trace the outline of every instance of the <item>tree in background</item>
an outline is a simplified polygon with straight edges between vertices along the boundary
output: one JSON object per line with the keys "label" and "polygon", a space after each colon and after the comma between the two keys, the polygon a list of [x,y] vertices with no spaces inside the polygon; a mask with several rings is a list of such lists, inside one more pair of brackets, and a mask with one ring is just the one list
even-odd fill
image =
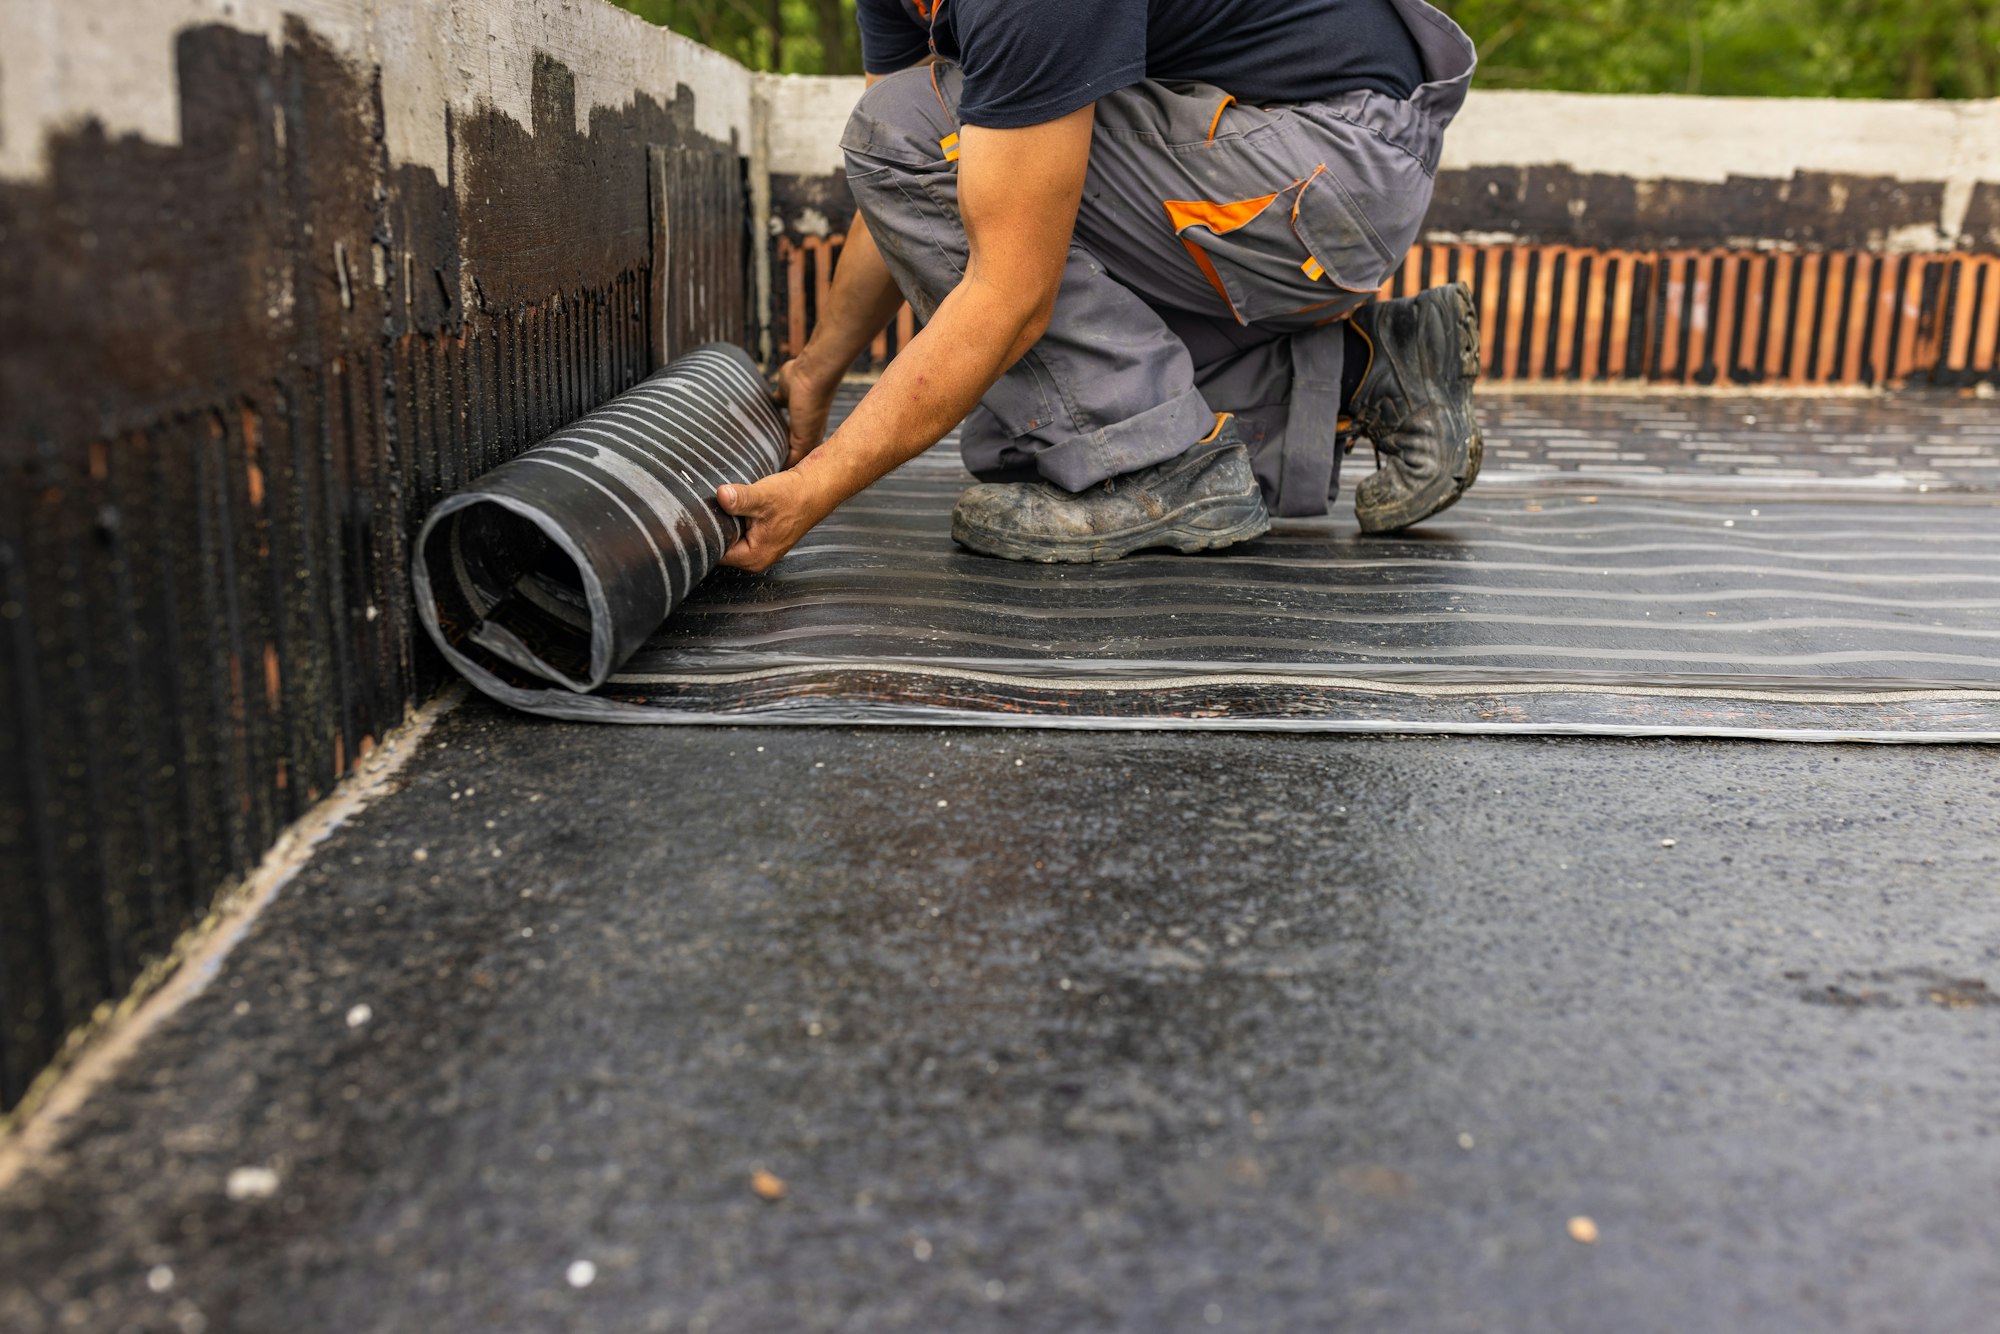
{"label": "tree in background", "polygon": [[2000,93],[2000,3],[1990,0],[1587,0],[1447,0],[1443,5],[1473,36],[1482,54],[1481,86],[1601,92],[1671,92],[1745,96],[1984,98]]}
{"label": "tree in background", "polygon": [[[1467,28],[1483,54],[1479,86],[1618,93],[1663,92],[1750,96],[1982,98],[2000,95],[2000,0],[1441,0],[1441,6]],[[627,8],[761,69],[795,73],[858,74],[861,62],[851,0],[617,0]]]}
{"label": "tree in background", "polygon": [[854,17],[854,0],[613,0],[628,10],[731,56],[753,69],[791,73],[822,74],[856,74],[861,72],[859,38]]}

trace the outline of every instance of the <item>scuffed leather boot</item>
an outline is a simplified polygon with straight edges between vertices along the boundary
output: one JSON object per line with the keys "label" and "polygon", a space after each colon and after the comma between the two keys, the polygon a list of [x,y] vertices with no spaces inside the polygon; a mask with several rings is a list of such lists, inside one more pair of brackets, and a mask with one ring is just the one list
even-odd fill
{"label": "scuffed leather boot", "polygon": [[1110,561],[1144,548],[1169,547],[1186,553],[1227,546],[1262,535],[1271,525],[1248,455],[1231,419],[1224,417],[1216,432],[1180,456],[1072,493],[1046,482],[976,484],[964,490],[953,511],[952,536],[959,544],[982,554],[1021,561],[1078,563]]}
{"label": "scuffed leather boot", "polygon": [[1426,291],[1414,297],[1363,306],[1352,318],[1353,325],[1370,345],[1373,357],[1348,406],[1354,432],[1373,441],[1379,467],[1357,487],[1355,509],[1363,532],[1380,533],[1408,527],[1450,506],[1475,482],[1484,444],[1474,413],[1471,390],[1481,370],[1477,318],[1469,287],[1459,283]]}

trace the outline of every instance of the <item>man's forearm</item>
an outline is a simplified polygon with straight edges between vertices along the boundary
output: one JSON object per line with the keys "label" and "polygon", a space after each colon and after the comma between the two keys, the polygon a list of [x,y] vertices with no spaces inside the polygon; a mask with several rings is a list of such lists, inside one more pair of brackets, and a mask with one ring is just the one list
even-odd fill
{"label": "man's forearm", "polygon": [[824,309],[817,312],[816,325],[798,358],[800,373],[823,385],[837,382],[900,309],[903,299],[878,250],[862,216],[857,212],[844,242]]}
{"label": "man's forearm", "polygon": [[[719,486],[716,501],[726,513],[747,521],[742,535],[723,555],[724,564],[757,572],[767,568],[844,501],[942,438],[1043,334],[1052,315],[1066,265],[1071,232],[1086,174],[1095,109],[1086,107],[1043,125],[1004,130],[963,127],[958,172],[960,215],[967,237],[967,258],[962,278],[839,431],[821,445],[828,381],[806,385],[818,416],[801,428],[798,360],[780,368],[777,395],[793,409],[791,466],[757,482]],[[871,236],[844,256],[839,276],[855,284],[834,301],[812,343],[823,374],[842,371],[895,311]]]}
{"label": "man's forearm", "polygon": [[966,416],[1005,371],[1031,348],[1046,326],[1048,310],[970,275],[943,300],[935,315],[890,364],[880,381],[863,399],[839,430],[798,466],[827,512],[940,440]]}

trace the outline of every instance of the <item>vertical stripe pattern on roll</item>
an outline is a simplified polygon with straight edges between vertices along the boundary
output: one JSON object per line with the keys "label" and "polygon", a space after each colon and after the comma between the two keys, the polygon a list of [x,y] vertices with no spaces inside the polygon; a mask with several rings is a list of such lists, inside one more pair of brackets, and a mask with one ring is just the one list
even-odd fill
{"label": "vertical stripe pattern on roll", "polygon": [[738,347],[715,343],[692,351],[436,506],[421,531],[413,573],[421,619],[445,656],[481,690],[529,710],[551,690],[585,692],[599,688],[715,566],[742,526],[713,502],[718,485],[758,481],[784,466],[787,433],[754,362]]}

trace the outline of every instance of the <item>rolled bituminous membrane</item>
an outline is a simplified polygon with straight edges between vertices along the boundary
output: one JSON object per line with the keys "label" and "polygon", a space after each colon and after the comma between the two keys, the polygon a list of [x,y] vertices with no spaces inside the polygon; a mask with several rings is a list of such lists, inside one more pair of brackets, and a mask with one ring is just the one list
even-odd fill
{"label": "rolled bituminous membrane", "polygon": [[426,519],[418,540],[413,578],[421,620],[448,661],[479,689],[515,707],[540,712],[601,687],[716,565],[743,525],[713,502],[719,484],[754,482],[784,467],[788,437],[756,365],[742,349],[719,342],[696,349],[440,503]]}

